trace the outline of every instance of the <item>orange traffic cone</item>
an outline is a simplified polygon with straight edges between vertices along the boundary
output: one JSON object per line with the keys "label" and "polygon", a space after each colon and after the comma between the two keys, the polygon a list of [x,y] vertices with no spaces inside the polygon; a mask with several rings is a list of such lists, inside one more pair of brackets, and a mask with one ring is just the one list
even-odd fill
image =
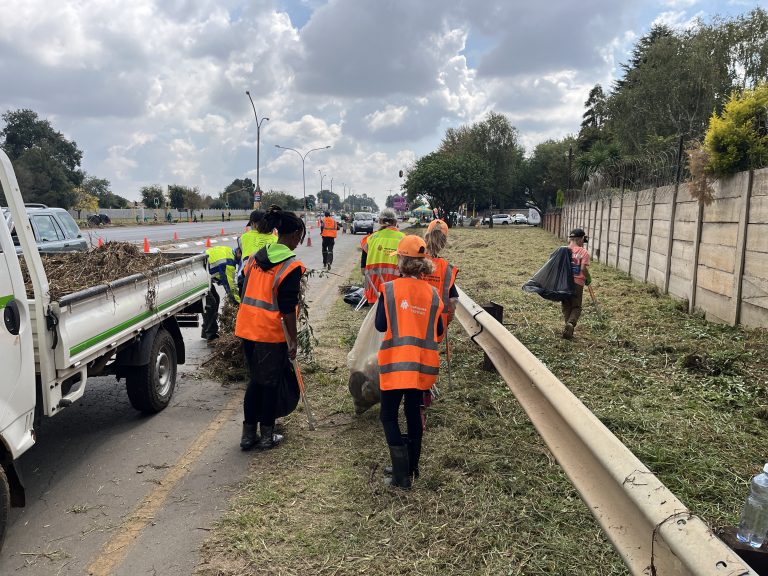
{"label": "orange traffic cone", "polygon": [[176,241],[178,240],[178,236],[177,232],[174,232],[173,236],[173,240]]}
{"label": "orange traffic cone", "polygon": [[103,240],[100,236],[98,239],[98,248],[100,248],[104,245]]}
{"label": "orange traffic cone", "polygon": [[144,253],[149,253],[150,251],[149,245],[147,237],[144,237],[143,249]]}
{"label": "orange traffic cone", "polygon": [[310,236],[308,236],[307,239],[307,247],[312,247],[312,241]]}
{"label": "orange traffic cone", "polygon": [[210,248],[211,246],[211,239],[209,238],[207,238],[205,246],[206,248]]}
{"label": "orange traffic cone", "polygon": [[220,236],[221,235],[223,236],[225,233],[224,228],[221,228]]}

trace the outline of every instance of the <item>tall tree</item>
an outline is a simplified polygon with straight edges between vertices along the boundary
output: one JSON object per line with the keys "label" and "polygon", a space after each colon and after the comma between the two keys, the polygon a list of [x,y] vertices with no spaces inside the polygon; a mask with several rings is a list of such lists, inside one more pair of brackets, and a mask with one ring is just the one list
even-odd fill
{"label": "tall tree", "polygon": [[506,116],[490,111],[485,119],[470,126],[463,126],[457,129],[448,129],[438,151],[453,155],[475,154],[485,160],[492,179],[492,184],[486,196],[477,200],[480,206],[512,204],[524,202],[524,191],[519,185],[519,178],[525,151],[519,141],[518,132]]}
{"label": "tall tree", "polygon": [[567,190],[572,183],[572,179],[569,175],[569,158],[576,146],[576,140],[572,136],[561,140],[548,140],[537,145],[531,157],[526,159],[523,173],[522,182],[528,192],[527,200],[543,210],[556,203],[557,194],[558,190]]}
{"label": "tall tree", "polygon": [[165,201],[163,192],[163,188],[159,185],[151,185],[149,186],[145,186],[140,189],[143,204],[147,208],[161,207],[165,205]]}
{"label": "tall tree", "polygon": [[602,138],[602,131],[606,117],[606,97],[600,84],[596,84],[590,91],[587,99],[584,104],[586,109],[582,118],[581,128],[578,137],[578,150],[583,151],[588,151],[596,141]]}
{"label": "tall tree", "polygon": [[341,200],[339,196],[335,193],[328,190],[321,190],[317,196],[319,201],[328,205],[329,205],[329,210],[337,210],[341,208]]}
{"label": "tall tree", "polygon": [[270,191],[262,194],[261,201],[262,208],[267,208],[272,205],[280,206],[282,209],[291,211],[300,210],[302,206],[303,200],[296,198],[285,192],[270,190]]}
{"label": "tall tree", "polygon": [[84,179],[81,187],[89,194],[96,197],[100,208],[125,208],[129,206],[129,201],[125,198],[111,192],[109,180],[95,177],[84,173]]}
{"label": "tall tree", "polygon": [[8,155],[14,166],[22,193],[27,202],[43,202],[50,205],[69,208],[73,206],[77,195],[73,192],[73,188],[80,185],[83,179],[83,172],[79,169],[82,155],[75,142],[67,140],[62,134],[54,129],[48,120],[41,120],[34,111],[27,109],[8,111],[2,116],[5,126],[0,133],[0,145]]}
{"label": "tall tree", "polygon": [[475,154],[452,155],[447,153],[435,152],[420,158],[408,173],[404,185],[409,201],[414,202],[418,196],[423,195],[429,200],[430,206],[442,209],[446,215],[456,211],[462,205],[470,202],[477,197],[486,197],[494,184],[492,173],[485,159]]}
{"label": "tall tree", "polygon": [[254,198],[255,185],[249,177],[244,179],[236,179],[229,185],[225,189],[220,196],[228,205],[232,209],[248,209],[253,206]]}

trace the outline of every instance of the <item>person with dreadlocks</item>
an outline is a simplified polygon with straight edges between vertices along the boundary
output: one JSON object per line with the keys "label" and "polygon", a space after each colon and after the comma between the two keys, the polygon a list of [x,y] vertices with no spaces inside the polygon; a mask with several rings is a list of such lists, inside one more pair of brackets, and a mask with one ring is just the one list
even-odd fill
{"label": "person with dreadlocks", "polygon": [[268,210],[259,225],[266,230],[276,229],[278,234],[277,242],[266,245],[251,257],[245,271],[244,289],[236,321],[235,334],[243,340],[243,348],[250,375],[249,383],[244,398],[244,420],[240,446],[242,450],[272,448],[282,441],[283,436],[274,432],[278,386],[287,364],[295,359],[297,351],[297,319],[302,276],[306,269],[293,252],[304,239],[306,232],[305,224],[297,215],[273,205]]}
{"label": "person with dreadlocks", "polygon": [[250,257],[263,247],[269,244],[275,243],[277,239],[273,229],[268,229],[268,225],[264,221],[265,212],[262,210],[253,210],[250,215],[248,224],[249,230],[242,235],[239,240],[242,251],[242,263],[237,275],[238,293],[242,293],[244,277],[244,271]]}

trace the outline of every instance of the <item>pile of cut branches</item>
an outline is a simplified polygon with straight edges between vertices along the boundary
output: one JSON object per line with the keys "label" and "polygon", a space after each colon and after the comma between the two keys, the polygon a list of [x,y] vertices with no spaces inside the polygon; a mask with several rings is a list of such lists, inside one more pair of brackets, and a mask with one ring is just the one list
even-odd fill
{"label": "pile of cut branches", "polygon": [[[102,246],[89,252],[74,252],[41,255],[44,268],[49,281],[49,292],[52,300],[57,300],[63,296],[88,288],[107,283],[136,274],[148,274],[154,269],[169,262],[168,257],[162,254],[146,254],[136,245],[125,242],[107,242]],[[24,258],[19,258],[28,296],[33,297],[33,291],[31,281]]]}

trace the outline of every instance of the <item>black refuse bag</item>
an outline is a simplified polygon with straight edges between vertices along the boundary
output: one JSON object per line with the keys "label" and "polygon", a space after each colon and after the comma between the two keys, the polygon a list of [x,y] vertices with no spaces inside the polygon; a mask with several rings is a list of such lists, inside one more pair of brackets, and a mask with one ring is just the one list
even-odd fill
{"label": "black refuse bag", "polygon": [[357,306],[361,301],[364,297],[364,289],[361,287],[353,286],[347,291],[343,297],[343,301],[353,306]]}
{"label": "black refuse bag", "polygon": [[564,301],[573,297],[575,290],[571,262],[571,250],[567,247],[560,247],[553,252],[548,260],[536,273],[531,279],[522,286],[523,291],[538,294],[545,299],[553,301]]}
{"label": "black refuse bag", "polygon": [[279,418],[284,417],[292,413],[296,408],[299,402],[300,396],[300,391],[298,381],[293,364],[286,356],[285,363],[279,383],[277,385],[275,403],[275,417]]}

